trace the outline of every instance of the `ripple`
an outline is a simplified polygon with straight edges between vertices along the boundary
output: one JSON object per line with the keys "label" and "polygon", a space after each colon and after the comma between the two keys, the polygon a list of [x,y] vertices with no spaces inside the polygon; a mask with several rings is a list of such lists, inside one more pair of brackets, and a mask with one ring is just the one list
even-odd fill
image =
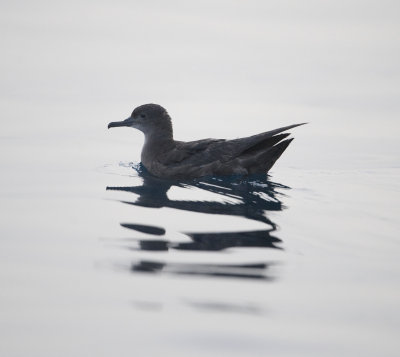
{"label": "ripple", "polygon": [[[123,222],[119,225],[135,234],[145,233],[146,237],[132,237],[124,240],[123,248],[137,252],[158,253],[162,252],[166,254],[161,261],[158,257],[132,260],[128,270],[133,273],[143,273],[199,276],[215,278],[220,277],[229,278],[256,279],[268,281],[274,280],[267,272],[272,260],[266,259],[262,262],[253,261],[227,264],[214,255],[211,263],[185,262],[170,261],[168,251],[174,251],[178,254],[185,254],[190,251],[218,254],[222,254],[226,251],[233,248],[269,249],[282,250],[282,240],[274,235],[278,226],[267,216],[268,212],[278,212],[285,208],[280,199],[289,187],[270,181],[267,175],[248,176],[206,177],[187,181],[179,180],[164,180],[150,175],[141,164],[119,164],[119,166],[133,171],[137,177],[141,179],[142,184],[134,186],[108,186],[107,191],[118,191],[126,193],[126,198],[119,201],[124,204],[154,209],[155,221],[157,216],[157,210],[166,208],[197,213],[204,213],[223,216],[235,216],[263,223],[267,228],[254,230],[222,231],[204,231],[174,232],[182,235],[182,240],[171,239],[171,232],[167,232],[165,228],[158,225],[151,225],[138,222]],[[214,194],[215,199],[205,201],[201,200],[194,200],[170,199],[168,193],[173,186],[187,191],[195,189]]]}

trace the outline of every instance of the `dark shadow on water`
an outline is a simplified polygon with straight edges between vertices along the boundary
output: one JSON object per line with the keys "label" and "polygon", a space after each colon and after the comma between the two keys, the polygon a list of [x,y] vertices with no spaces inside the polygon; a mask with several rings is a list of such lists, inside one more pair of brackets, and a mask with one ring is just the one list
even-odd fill
{"label": "dark shadow on water", "polygon": [[[280,238],[275,237],[270,234],[270,230],[257,230],[253,231],[221,232],[183,233],[192,240],[189,242],[173,242],[163,239],[139,239],[133,238],[128,240],[135,243],[129,248],[133,250],[152,251],[167,251],[171,249],[177,250],[198,251],[221,251],[229,248],[240,247],[253,247],[268,248],[283,249],[276,244],[281,242]],[[123,223],[121,226],[141,232],[146,231],[143,229],[136,229],[131,226],[137,226]],[[146,233],[155,230],[160,230],[160,227],[147,226]]]}
{"label": "dark shadow on water", "polygon": [[218,301],[186,301],[186,304],[195,309],[200,310],[205,312],[230,313],[235,313],[251,315],[261,315],[266,314],[262,307],[253,304],[245,303],[237,304]]}
{"label": "dark shadow on water", "polygon": [[265,275],[264,273],[268,266],[266,263],[252,264],[205,264],[183,263],[165,263],[153,261],[147,261],[143,260],[133,263],[132,264],[130,269],[132,272],[157,273],[165,273],[177,275],[207,276],[212,277],[237,278],[257,279],[264,280],[272,280],[272,278]]}
{"label": "dark shadow on water", "polygon": [[[237,216],[264,223],[267,228],[258,230],[229,232],[182,232],[187,239],[181,242],[171,241],[165,228],[155,225],[145,225],[138,222],[122,222],[121,226],[134,232],[139,232],[154,236],[145,239],[135,238],[125,239],[127,249],[138,251],[168,252],[170,250],[186,251],[223,252],[230,248],[260,248],[283,249],[278,245],[282,241],[273,235],[277,228],[275,223],[267,217],[267,213],[271,211],[277,212],[284,208],[279,198],[283,195],[282,190],[290,188],[283,185],[272,182],[264,175],[245,177],[241,176],[217,177],[206,177],[188,181],[175,181],[159,179],[149,174],[142,166],[133,166],[143,181],[142,185],[126,187],[107,187],[107,190],[122,191],[136,195],[134,200],[126,199],[121,203],[137,206],[152,208],[172,208],[178,210],[219,215]],[[131,272],[162,273],[168,273],[178,275],[184,275],[272,280],[266,273],[270,263],[228,264],[209,264],[167,263],[158,259],[135,261],[130,268]],[[168,198],[168,190],[174,186],[187,189],[196,188],[217,194],[216,199],[212,201],[174,200]]]}

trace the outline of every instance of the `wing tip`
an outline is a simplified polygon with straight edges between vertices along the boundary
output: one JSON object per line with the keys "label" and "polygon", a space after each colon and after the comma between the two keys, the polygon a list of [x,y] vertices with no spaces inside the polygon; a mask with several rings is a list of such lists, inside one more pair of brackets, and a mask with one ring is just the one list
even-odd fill
{"label": "wing tip", "polygon": [[295,128],[294,127],[304,126],[303,125],[309,124],[309,122],[304,122],[302,123],[294,124],[289,127]]}

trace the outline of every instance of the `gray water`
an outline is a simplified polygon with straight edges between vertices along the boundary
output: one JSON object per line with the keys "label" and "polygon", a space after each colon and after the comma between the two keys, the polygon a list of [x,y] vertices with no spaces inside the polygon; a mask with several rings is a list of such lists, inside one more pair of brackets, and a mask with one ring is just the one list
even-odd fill
{"label": "gray water", "polygon": [[[1,4],[0,18],[2,55],[0,59],[1,148],[0,354],[6,356],[170,356],[270,355],[279,356],[397,356],[399,348],[400,252],[398,213],[400,184],[399,140],[399,44],[398,3],[393,1],[318,1],[244,2],[232,1],[38,2],[16,1]],[[106,131],[107,122],[127,118],[134,106],[153,101],[166,107],[173,119],[176,139],[189,140],[210,137],[240,137],[298,122],[310,123],[291,132],[295,139],[267,178],[214,178],[168,183],[153,179],[139,167],[142,134],[128,128]]]}

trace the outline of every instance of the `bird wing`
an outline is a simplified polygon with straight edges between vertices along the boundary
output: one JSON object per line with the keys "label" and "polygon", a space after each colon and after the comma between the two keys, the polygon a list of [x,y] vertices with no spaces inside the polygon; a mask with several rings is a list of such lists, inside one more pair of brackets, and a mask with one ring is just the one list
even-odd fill
{"label": "bird wing", "polygon": [[223,163],[240,156],[249,156],[266,149],[270,148],[284,138],[290,134],[286,134],[276,135],[290,129],[305,124],[303,123],[283,127],[244,138],[240,138],[231,140],[217,139],[206,139],[189,142],[181,142],[177,141],[175,149],[167,153],[163,156],[162,160],[165,165],[183,164],[188,165],[192,164],[197,165],[201,165],[217,161]]}
{"label": "bird wing", "polygon": [[189,164],[193,163],[199,165],[210,162],[215,161],[216,157],[214,152],[215,148],[220,146],[223,143],[227,141],[223,139],[204,139],[196,141],[186,142],[175,141],[176,147],[172,150],[167,152],[163,155],[160,158],[163,164],[168,165],[181,164]]}
{"label": "bird wing", "polygon": [[300,124],[296,124],[283,127],[272,130],[244,138],[240,138],[227,141],[225,145],[227,150],[231,151],[231,155],[230,159],[245,155],[251,155],[257,152],[262,151],[271,147],[277,143],[281,140],[290,134],[279,134],[288,130],[301,125],[304,125],[305,123]]}

